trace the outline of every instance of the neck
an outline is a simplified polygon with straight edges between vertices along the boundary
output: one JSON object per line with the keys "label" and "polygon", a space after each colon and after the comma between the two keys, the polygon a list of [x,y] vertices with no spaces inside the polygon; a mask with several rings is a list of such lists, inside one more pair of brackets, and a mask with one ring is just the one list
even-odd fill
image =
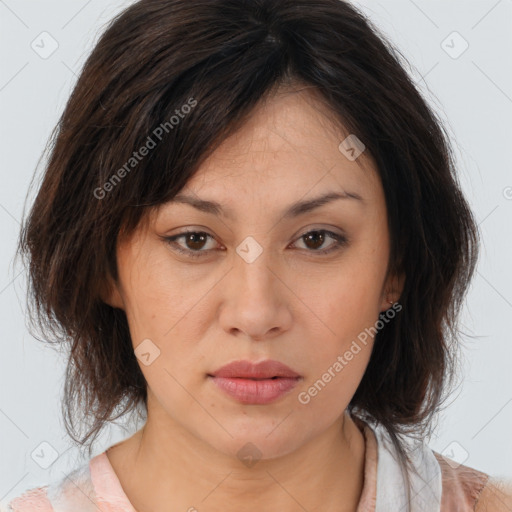
{"label": "neck", "polygon": [[364,437],[348,414],[344,414],[326,431],[306,442],[293,452],[275,458],[247,459],[244,464],[239,458],[219,452],[167,417],[163,418],[158,414],[149,415],[145,426],[130,438],[109,449],[107,455],[128,498],[138,512],[173,510],[201,510],[246,511],[275,510],[290,512],[299,510],[316,511],[355,511],[362,491],[364,470]]}

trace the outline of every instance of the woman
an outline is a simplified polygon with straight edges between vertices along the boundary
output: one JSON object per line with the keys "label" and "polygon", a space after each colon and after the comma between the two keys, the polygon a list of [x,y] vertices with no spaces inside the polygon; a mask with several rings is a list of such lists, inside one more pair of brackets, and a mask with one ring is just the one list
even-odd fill
{"label": "woman", "polygon": [[40,324],[70,346],[65,393],[67,427],[72,438],[90,447],[105,423],[139,407],[148,415],[144,426],[129,438],[110,447],[61,481],[29,491],[10,503],[11,510],[107,510],[111,511],[216,510],[431,511],[510,510],[511,494],[477,469],[463,466],[432,451],[424,442],[453,376],[458,314],[477,261],[478,237],[474,218],[459,188],[448,141],[442,127],[401,66],[396,52],[357,10],[340,0],[208,0],[142,0],[131,6],[112,22],[89,58],[60,120],[42,186],[21,232],[20,252],[27,257],[33,296]]}

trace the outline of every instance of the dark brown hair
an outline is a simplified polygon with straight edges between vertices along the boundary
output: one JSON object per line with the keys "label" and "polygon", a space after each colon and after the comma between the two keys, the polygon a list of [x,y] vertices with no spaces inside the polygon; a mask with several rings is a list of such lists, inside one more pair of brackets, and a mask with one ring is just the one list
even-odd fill
{"label": "dark brown hair", "polygon": [[[455,373],[455,358],[458,341],[458,316],[478,255],[478,232],[471,212],[460,190],[447,133],[403,67],[401,55],[358,9],[341,0],[139,0],[112,20],[88,59],[52,136],[49,158],[38,194],[20,232],[19,253],[28,258],[30,295],[37,322],[48,338],[69,344],[70,353],[66,376],[64,410],[68,432],[79,443],[92,442],[105,423],[146,403],[146,383],[134,356],[125,313],[104,303],[99,296],[108,279],[116,281],[116,243],[121,229],[130,234],[151,209],[171,199],[184,186],[207,156],[249,117],[253,108],[281,84],[294,84],[314,88],[343,128],[361,139],[377,165],[386,198],[391,245],[389,271],[406,275],[400,315],[378,332],[369,365],[348,408],[385,426],[396,443],[401,434],[424,435],[442,402],[445,390]],[[148,137],[157,145],[142,158],[134,160],[133,152],[150,143]]]}

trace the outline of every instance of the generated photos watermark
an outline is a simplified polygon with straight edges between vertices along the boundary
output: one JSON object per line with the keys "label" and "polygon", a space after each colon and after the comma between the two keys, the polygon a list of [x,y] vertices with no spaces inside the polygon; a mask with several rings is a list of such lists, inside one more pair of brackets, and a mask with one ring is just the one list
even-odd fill
{"label": "generated photos watermark", "polygon": [[344,352],[343,355],[339,355],[337,359],[317,381],[305,391],[298,393],[298,401],[304,405],[308,404],[311,400],[311,398],[317,396],[318,393],[323,390],[328,383],[339,374],[362,349],[361,344],[366,346],[369,338],[373,338],[381,329],[395,317],[397,313],[401,311],[402,307],[400,303],[396,302],[382,314],[372,327],[366,329],[357,335],[357,340],[353,340],[349,349]]}
{"label": "generated photos watermark", "polygon": [[109,178],[102,186],[94,189],[93,194],[95,198],[100,200],[105,198],[131,171],[145,157],[154,149],[163,138],[165,133],[169,133],[178,126],[183,118],[197,105],[197,101],[191,96],[179,109],[175,109],[175,115],[170,116],[169,120],[162,123],[152,131],[151,135],[147,137],[146,141],[138,150],[133,152],[131,157],[115,172]]}

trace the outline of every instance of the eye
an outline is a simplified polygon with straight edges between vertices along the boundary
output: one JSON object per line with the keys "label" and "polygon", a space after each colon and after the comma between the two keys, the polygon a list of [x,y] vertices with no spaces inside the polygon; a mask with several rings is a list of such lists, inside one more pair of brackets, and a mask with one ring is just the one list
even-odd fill
{"label": "eye", "polygon": [[[212,249],[201,250],[204,246],[208,238],[214,240],[212,236],[205,232],[189,231],[169,237],[164,237],[167,242],[178,252],[193,258],[202,257],[212,250]],[[181,239],[184,239],[185,247],[176,242]]]}
{"label": "eye", "polygon": [[[180,253],[192,258],[198,258],[208,255],[214,248],[205,248],[208,244],[208,240],[215,240],[212,236],[205,232],[197,231],[189,231],[172,236],[163,238],[173,249]],[[324,229],[312,230],[301,235],[298,240],[303,240],[309,252],[321,254],[326,254],[340,249],[348,243],[347,238],[343,235]],[[322,248],[328,240],[333,242],[325,248]],[[177,242],[182,239],[182,243]]]}
{"label": "eye", "polygon": [[[319,230],[313,230],[305,233],[297,240],[304,240],[306,247],[314,250],[308,252],[314,252],[322,254],[326,254],[339,249],[348,244],[348,240],[345,236],[328,230],[321,229]],[[329,239],[333,242],[326,248],[320,249]]]}

